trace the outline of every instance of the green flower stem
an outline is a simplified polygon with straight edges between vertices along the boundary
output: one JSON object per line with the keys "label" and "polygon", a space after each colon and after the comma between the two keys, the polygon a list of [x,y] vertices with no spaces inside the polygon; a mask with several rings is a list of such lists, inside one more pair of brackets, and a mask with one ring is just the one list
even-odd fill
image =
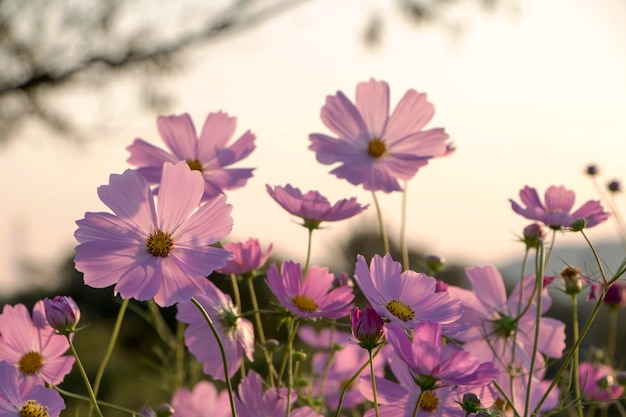
{"label": "green flower stem", "polygon": [[[513,405],[513,401],[506,393],[496,380],[492,382],[494,386],[498,391],[503,398],[506,403]],[[520,417],[515,407],[511,407],[514,413],[514,417]]]}
{"label": "green flower stem", "polygon": [[[575,401],[576,409],[578,417],[583,417],[583,408],[579,376],[579,349],[575,349],[575,353],[572,362],[572,376],[574,385]],[[572,294],[572,325],[573,339],[576,340],[579,338],[578,309],[578,294]]]}
{"label": "green flower stem", "polygon": [[[288,362],[288,357],[291,356],[291,352],[293,345],[295,339],[296,333],[295,331],[291,331],[292,327],[290,322],[288,329],[288,340],[285,349],[285,354],[282,361],[277,379],[278,379],[278,387],[281,387],[283,383],[282,381]],[[292,316],[290,321],[296,320],[296,318]]]}
{"label": "green flower stem", "polygon": [[240,293],[238,285],[237,278],[235,274],[230,274],[231,284],[232,284],[233,292],[234,297],[236,306],[238,311],[241,312],[242,310]]}
{"label": "green flower stem", "polygon": [[607,364],[612,366],[615,354],[616,344],[617,340],[616,339],[618,328],[618,309],[613,307],[609,308],[609,327],[608,331],[607,354]]}
{"label": "green flower stem", "polygon": [[198,308],[205,319],[211,330],[218,344],[222,358],[225,377],[230,403],[232,415],[233,417],[237,417],[237,414],[234,401],[234,397],[232,383],[229,376],[228,364],[224,347],[216,328],[211,318],[202,305],[192,296],[191,301]]}
{"label": "green flower stem", "polygon": [[319,390],[318,399],[322,404],[324,395],[324,388],[328,378],[329,373],[333,363],[335,356],[336,349],[334,347],[334,343],[333,341],[335,333],[336,327],[336,320],[333,319],[330,324],[329,348],[328,346],[329,351],[325,366],[319,383]]}
{"label": "green flower stem", "polygon": [[375,414],[376,417],[379,417],[379,412],[377,398],[377,394],[375,377],[374,370],[373,360],[372,349],[368,349],[369,358],[370,370],[370,375],[372,383],[372,389],[373,399]]}
{"label": "green flower stem", "polygon": [[[118,314],[105,355],[102,360],[96,374],[93,387],[94,396],[97,397],[99,389],[105,370],[112,355],[117,339],[118,338],[123,320],[130,301],[130,299],[124,299],[120,307]],[[92,415],[93,408],[90,408],[88,416]]]}
{"label": "green flower stem", "polygon": [[415,407],[413,411],[412,417],[416,417],[418,413],[419,409],[419,406],[421,402],[422,396],[423,398],[424,391],[420,389],[420,393],[417,400]]}
{"label": "green flower stem", "polygon": [[[146,302],[152,318],[146,317],[146,320],[152,325],[159,336],[169,347],[174,348],[177,342],[175,337],[169,328],[164,319],[161,313],[160,307],[152,299]],[[128,307],[134,312],[140,314],[141,309],[137,308],[132,308],[135,306],[131,305]]]}
{"label": "green flower stem", "polygon": [[406,217],[407,197],[407,193],[408,181],[404,181],[404,185],[402,194],[401,213],[401,220],[400,239],[402,258],[403,270],[410,270],[410,265],[408,249],[406,239]]}
{"label": "green flower stem", "polygon": [[314,228],[308,228],[308,235],[307,252],[305,264],[303,268],[302,269],[303,277],[305,277],[308,270],[308,268],[310,264],[311,253],[312,247],[312,237]]}
{"label": "green flower stem", "polygon": [[262,350],[268,367],[269,383],[271,388],[275,388],[275,383],[274,379],[276,375],[276,371],[273,364],[273,354],[266,349],[266,339],[261,319],[261,312],[259,309],[257,295],[254,287],[253,276],[245,279],[249,289],[249,291],[254,314],[255,326],[258,333],[258,337],[261,345],[264,346]]}
{"label": "green flower stem", "polygon": [[[520,291],[517,308],[515,313],[517,318],[521,317],[522,304],[524,293],[524,288],[523,281],[525,277],[526,273],[526,266],[530,251],[530,249],[526,248],[523,259],[522,263],[522,267],[520,281]],[[512,337],[511,352],[511,362],[515,364],[516,348],[516,341],[518,333],[518,326],[516,325],[514,329]],[[514,378],[515,377],[511,376],[510,381],[510,388],[511,396],[515,399],[515,389]],[[529,302],[532,302],[532,296],[529,300]]]}
{"label": "green flower stem", "polygon": [[185,360],[184,362],[185,356],[184,333],[186,326],[181,322],[177,320],[176,333],[176,340],[177,340],[175,352],[175,374],[174,389],[177,390],[183,386],[185,370]]}
{"label": "green flower stem", "polygon": [[287,384],[287,401],[286,408],[285,417],[289,417],[291,412],[292,395],[293,383],[293,357],[292,353],[293,349],[293,344],[299,323],[298,319],[294,319],[290,324],[289,329],[290,333],[289,338],[289,342],[286,351],[288,357]]}
{"label": "green flower stem", "polygon": [[377,198],[375,192],[371,192],[376,209],[380,230],[382,241],[383,241],[384,251],[385,254],[390,252],[390,248],[388,236],[386,230],[384,226],[381,209]]}
{"label": "green flower stem", "polygon": [[104,417],[100,409],[95,395],[88,377],[72,341],[70,334],[65,334],[66,338],[67,339],[72,353],[76,360],[77,365],[81,374],[89,395],[92,405],[96,410],[97,414],[101,417]]}
{"label": "green flower stem", "polygon": [[[524,412],[524,416],[527,416],[530,406],[531,391],[535,365],[535,359],[537,355],[540,332],[540,325],[542,313],[542,303],[544,271],[545,262],[543,240],[540,239],[536,252],[535,263],[536,274],[534,294],[535,292],[537,297],[536,306],[536,314],[535,331],[530,365],[528,375],[528,380],[526,392],[526,398]],[[529,304],[533,301],[529,300]]]}
{"label": "green flower stem", "polygon": [[[133,410],[110,403],[98,400],[97,403],[100,406],[112,409],[123,412],[129,414],[133,416],[138,416],[141,414]],[[66,397],[75,399],[86,402],[93,403],[91,398],[80,395],[64,390],[57,386],[52,386],[53,390],[54,389],[62,395]]]}

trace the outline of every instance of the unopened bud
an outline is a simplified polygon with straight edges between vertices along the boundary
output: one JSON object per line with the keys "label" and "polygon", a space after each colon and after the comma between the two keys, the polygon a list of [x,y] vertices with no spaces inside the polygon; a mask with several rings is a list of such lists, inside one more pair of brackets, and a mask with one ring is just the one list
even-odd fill
{"label": "unopened bud", "polygon": [[445,263],[445,258],[442,256],[434,255],[430,255],[426,257],[425,262],[426,265],[432,273],[436,273],[442,269]]}
{"label": "unopened bud", "polygon": [[46,319],[52,328],[61,334],[67,335],[72,333],[76,330],[76,326],[81,316],[80,310],[75,302],[71,297],[63,296],[56,296],[52,299],[44,298],[44,306],[46,317]]}
{"label": "unopened bud", "polygon": [[294,361],[298,362],[302,362],[306,360],[307,359],[307,355],[305,352],[301,351],[295,351],[293,352],[292,353],[292,357]]}
{"label": "unopened bud", "polygon": [[479,396],[473,393],[467,393],[463,395],[461,406],[464,411],[469,414],[479,412],[481,405],[481,400]]}
{"label": "unopened bud", "polygon": [[580,273],[580,269],[577,267],[568,266],[561,271],[559,275],[564,285],[564,292],[571,295],[575,295],[581,292],[583,288],[583,281]]}
{"label": "unopened bud", "polygon": [[546,234],[544,227],[537,223],[533,223],[523,229],[523,238],[522,240],[525,244],[527,249],[535,249],[539,246],[539,242],[545,238]]}
{"label": "unopened bud", "polygon": [[598,175],[599,171],[596,165],[594,164],[588,164],[586,168],[586,174],[590,176],[594,176]]}
{"label": "unopened bud", "polygon": [[578,218],[571,223],[569,227],[571,231],[578,232],[583,230],[587,224],[587,220],[584,218]]}
{"label": "unopened bud", "polygon": [[264,345],[265,349],[269,352],[272,353],[277,351],[280,346],[280,342],[278,340],[274,339],[267,339]]}
{"label": "unopened bud", "polygon": [[613,179],[615,180],[611,180],[607,185],[607,189],[612,193],[618,193],[622,191],[621,185],[620,181]]}
{"label": "unopened bud", "polygon": [[336,274],[333,279],[332,286],[333,288],[337,288],[344,287],[353,288],[354,284],[351,278],[348,273],[342,272],[344,273]]}

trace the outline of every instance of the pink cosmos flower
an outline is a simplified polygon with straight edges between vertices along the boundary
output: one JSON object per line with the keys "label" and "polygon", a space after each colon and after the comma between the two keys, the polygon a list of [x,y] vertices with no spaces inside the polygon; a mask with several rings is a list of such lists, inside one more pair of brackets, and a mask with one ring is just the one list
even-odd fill
{"label": "pink cosmos flower", "polygon": [[[528,390],[528,379],[527,375],[520,375],[514,378],[512,385],[509,377],[502,374],[498,379],[498,383],[512,403],[508,402],[502,395],[498,389],[493,385],[487,387],[492,394],[490,399],[483,404],[503,416],[518,416],[530,415],[549,388],[551,381],[537,378],[533,378],[530,385],[530,394]],[[561,404],[560,391],[557,387],[553,387],[548,394],[545,400],[537,412],[536,416],[549,415],[553,415],[552,411]],[[529,406],[529,412],[525,415],[525,410],[527,399]],[[513,384],[513,390],[510,389]]]}
{"label": "pink cosmos flower", "polygon": [[199,381],[194,387],[192,391],[182,388],[177,390],[174,394],[172,400],[172,406],[174,410],[172,417],[195,417],[200,416],[223,417],[231,417],[230,401],[226,390],[221,391],[219,395],[214,385],[207,381]]}
{"label": "pink cosmos flower", "polygon": [[396,354],[406,365],[416,381],[421,388],[427,390],[445,386],[481,386],[491,383],[499,373],[492,362],[482,362],[472,354],[451,343],[443,344],[441,325],[435,322],[421,322],[416,324],[413,330],[413,337],[412,342],[400,326],[394,323],[388,324],[386,335]]}
{"label": "pink cosmos flower", "polygon": [[551,228],[557,230],[570,226],[575,219],[584,218],[587,222],[585,227],[592,227],[605,221],[611,215],[605,211],[599,201],[593,200],[588,201],[575,211],[571,212],[575,199],[575,192],[566,189],[562,186],[552,186],[547,189],[545,193],[545,206],[541,201],[535,188],[526,186],[520,191],[519,195],[522,202],[526,207],[521,207],[518,203],[511,199],[510,200],[512,208],[515,212],[531,220],[539,221]]}
{"label": "pink cosmos flower", "polygon": [[301,325],[298,329],[298,336],[305,344],[318,350],[322,349],[329,350],[334,346],[344,346],[345,344],[350,343],[351,337],[351,333],[325,327],[320,328],[319,331],[308,325]]}
{"label": "pink cosmos flower", "polygon": [[163,307],[182,301],[187,301],[194,295],[202,292],[207,277],[216,269],[224,266],[232,254],[222,249],[208,246],[226,237],[232,229],[231,206],[225,203],[225,195],[219,195],[198,208],[203,192],[204,185],[200,175],[190,169],[183,161],[175,165],[167,162],[163,166],[158,204],[155,208],[154,195],[145,179],[137,171],[127,170],[121,175],[111,175],[109,185],[99,186],[98,193],[101,199],[114,213],[86,213],[85,218],[76,222],[78,227],[74,235],[80,244],[76,247],[75,268],[84,273],[84,281],[87,286],[102,288],[115,284],[115,293],[119,293],[123,298],[134,298],[141,301],[153,298],[157,304]]}
{"label": "pink cosmos flower", "polygon": [[354,296],[351,289],[346,286],[332,289],[334,275],[325,268],[313,266],[308,271],[304,280],[300,264],[290,261],[282,262],[280,273],[275,264],[271,265],[267,273],[267,282],[270,289],[278,299],[279,303],[296,316],[304,318],[315,319],[319,318],[336,319],[346,316],[352,308],[351,303]]}
{"label": "pink cosmos flower", "polygon": [[268,185],[266,185],[267,190],[271,197],[292,215],[300,217],[304,220],[303,226],[313,229],[317,229],[322,221],[337,221],[346,219],[354,216],[362,212],[367,206],[362,206],[356,202],[356,198],[344,199],[340,200],[331,206],[327,198],[323,196],[316,191],[309,191],[303,195],[299,189],[287,184],[285,187],[277,186],[273,189]]}
{"label": "pink cosmos flower", "polygon": [[54,329],[49,325],[46,319],[43,301],[38,301],[33,308],[32,319],[27,309],[22,303],[14,306],[5,305],[0,316],[0,361],[5,361],[15,367],[18,371],[20,376],[35,380],[42,385],[44,381],[55,386],[62,382],[64,378],[71,370],[75,360],[73,356],[66,356],[62,355],[69,349],[69,344],[65,336],[55,333]]}
{"label": "pink cosmos flower", "polygon": [[619,384],[616,379],[615,372],[612,367],[602,364],[595,364],[591,362],[584,362],[579,365],[579,379],[581,388],[586,399],[590,401],[597,401],[602,402],[617,399],[621,397],[624,390],[624,386]]}
{"label": "pink cosmos flower", "polygon": [[378,254],[372,258],[369,268],[363,256],[358,254],[355,270],[355,281],[373,308],[383,317],[399,325],[404,329],[410,329],[417,323],[421,321],[434,321],[453,328],[456,320],[461,317],[463,312],[459,300],[453,299],[448,292],[436,292],[436,279],[429,276],[411,271],[402,271],[402,265],[391,258],[390,254],[386,254],[382,259]]}
{"label": "pink cosmos flower", "polygon": [[[235,398],[236,411],[239,417],[253,417],[284,416],[286,412],[288,395],[286,388],[271,388],[264,392],[261,378],[255,371],[250,371],[246,377],[241,382],[238,388],[238,398]],[[299,407],[291,411],[290,417],[323,417],[308,407]],[[292,391],[291,400],[292,406],[297,399],[296,391]]]}
{"label": "pink cosmos flower", "polygon": [[[207,282],[205,294],[195,296],[196,300],[202,305],[214,323],[226,352],[229,373],[229,377],[233,376],[241,365],[244,353],[252,362],[254,349],[254,329],[252,323],[246,319],[239,317],[239,312],[232,302],[231,298],[222,292],[211,282]],[[189,325],[184,333],[185,344],[198,361],[203,363],[203,372],[215,379],[225,380],[225,376],[222,358],[218,345],[213,334],[204,317],[196,305],[191,302],[177,304],[177,311],[176,319]]]}
{"label": "pink cosmos flower", "polygon": [[171,153],[162,150],[138,138],[127,148],[131,154],[127,161],[138,167],[138,171],[153,185],[161,183],[161,168],[164,162],[175,163],[181,161],[185,161],[191,169],[199,171],[204,179],[204,192],[203,199],[208,200],[227,190],[234,189],[244,186],[252,174],[253,169],[245,168],[224,168],[246,158],[255,148],[254,142],[255,137],[250,131],[246,131],[236,142],[229,146],[226,145],[233,137],[236,126],[236,118],[222,112],[210,113],[207,117],[199,138],[189,114],[165,116],[158,116],[157,121],[157,126],[161,136]]}
{"label": "pink cosmos flower", "polygon": [[5,417],[23,417],[25,416],[58,417],[65,406],[63,399],[57,391],[40,384],[35,379],[27,378],[20,378],[14,366],[4,361],[0,361],[0,416]]}
{"label": "pink cosmos flower", "polygon": [[357,84],[355,105],[339,90],[335,96],[327,96],[326,103],[321,110],[322,121],[338,138],[317,133],[311,134],[309,138],[312,143],[308,148],[316,153],[316,157],[319,162],[326,165],[341,163],[331,173],[356,185],[362,184],[366,190],[388,192],[402,190],[397,180],[409,180],[433,157],[443,156],[453,151],[453,147],[446,143],[448,137],[443,128],[422,130],[434,115],[434,107],[427,99],[426,94],[408,90],[398,104],[393,113],[389,116],[389,86],[385,81],[371,80]]}
{"label": "pink cosmos flower", "polygon": [[226,261],[226,266],[217,270],[219,273],[241,275],[249,273],[261,268],[267,261],[272,251],[272,246],[271,244],[265,252],[262,251],[259,240],[251,238],[243,243],[228,243],[223,245],[223,248],[233,254],[233,258]]}

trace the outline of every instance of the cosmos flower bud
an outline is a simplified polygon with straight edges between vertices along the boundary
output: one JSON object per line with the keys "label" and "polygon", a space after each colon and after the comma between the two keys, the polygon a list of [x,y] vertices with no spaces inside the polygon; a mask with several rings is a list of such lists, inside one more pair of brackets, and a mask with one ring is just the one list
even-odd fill
{"label": "cosmos flower bud", "polygon": [[473,413],[477,413],[481,408],[481,400],[479,396],[475,394],[470,392],[471,393],[465,393],[462,398],[461,406],[464,411],[469,414]]}
{"label": "cosmos flower bud", "polygon": [[583,288],[583,280],[578,267],[574,267],[568,266],[561,271],[559,275],[564,285],[564,291],[568,294],[575,295],[581,292]]}
{"label": "cosmos flower bud", "polygon": [[445,263],[445,258],[442,256],[432,255],[430,255],[426,257],[425,261],[426,265],[432,273],[436,273],[442,269]]}
{"label": "cosmos flower bud", "polygon": [[275,339],[269,339],[265,342],[264,346],[267,351],[271,353],[275,352],[279,349],[280,345],[279,341]]}
{"label": "cosmos flower bud", "polygon": [[370,350],[374,348],[380,344],[383,333],[383,327],[384,323],[382,319],[372,307],[366,306],[362,312],[358,307],[352,311],[350,316],[352,332],[353,336],[359,341],[359,344],[362,348]]}
{"label": "cosmos flower bud", "polygon": [[335,288],[346,286],[350,288],[353,288],[354,284],[351,278],[348,273],[344,272],[337,274],[334,276],[333,281],[332,287]]}
{"label": "cosmos flower bud", "polygon": [[537,248],[540,240],[545,238],[546,233],[544,228],[540,224],[536,223],[533,223],[523,229],[523,241],[526,245],[526,249]]}
{"label": "cosmos flower bud", "polygon": [[570,230],[575,231],[573,232],[578,232],[583,230],[587,224],[587,220],[584,218],[579,218],[575,220],[570,224]]}
{"label": "cosmos flower bud", "polygon": [[52,299],[44,298],[44,305],[46,318],[51,327],[61,334],[67,335],[72,333],[76,330],[76,326],[81,316],[79,308],[73,299],[67,296],[56,296]]}
{"label": "cosmos flower bud", "polygon": [[295,362],[303,362],[307,359],[307,355],[305,352],[301,351],[295,351],[292,353],[292,357]]}

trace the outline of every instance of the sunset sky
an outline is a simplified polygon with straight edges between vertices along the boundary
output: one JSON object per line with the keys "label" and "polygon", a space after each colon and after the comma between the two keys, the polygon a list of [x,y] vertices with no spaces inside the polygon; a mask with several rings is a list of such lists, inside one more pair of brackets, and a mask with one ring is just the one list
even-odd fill
{"label": "sunset sky", "polygon": [[[237,136],[250,129],[257,135],[257,150],[238,167],[256,167],[255,175],[245,188],[228,193],[235,224],[232,241],[256,237],[266,244],[273,242],[276,252],[303,262],[306,252],[306,232],[266,194],[265,185],[291,184],[305,191],[316,189],[332,200],[354,196],[363,203],[372,203],[370,193],[328,174],[332,167],[320,165],[308,149],[310,132],[330,133],[318,116],[326,96],[340,90],[353,100],[356,84],[372,77],[389,82],[393,107],[408,88],[427,93],[437,112],[428,127],[444,127],[458,148],[456,154],[430,162],[408,185],[408,234],[410,246],[468,264],[498,263],[522,254],[523,247],[514,238],[528,222],[511,211],[508,198],[515,198],[524,185],[534,186],[542,193],[549,185],[563,185],[577,193],[576,207],[597,196],[583,169],[590,161],[599,164],[604,179],[626,178],[624,158],[626,147],[626,2],[619,0],[538,0],[519,3],[519,10],[500,9],[486,14],[466,5],[451,12],[444,24],[420,27],[410,24],[384,2],[318,0],[309,2],[259,28],[193,50],[183,63],[184,69],[164,80],[164,86],[176,99],[169,113],[190,113],[199,131],[208,113],[221,110],[238,117]],[[126,148],[137,136],[163,147],[154,123],[157,115],[134,111],[123,99],[124,80],[104,92],[72,91],[59,102],[75,107],[76,117],[91,134],[89,143],[81,145],[51,137],[49,132],[35,126],[28,127],[15,142],[0,151],[0,190],[4,196],[0,217],[0,243],[4,249],[0,256],[1,290],[15,286],[15,259],[28,256],[52,267],[73,252],[75,223],[85,212],[106,210],[97,197],[95,188],[108,182],[108,175],[128,169]],[[373,205],[363,214],[314,235],[313,263],[324,263],[351,230],[376,223]],[[369,11],[380,10],[386,19],[382,43],[372,50],[364,45],[361,36]],[[401,194],[378,194],[392,237],[398,234]],[[615,229],[608,223],[590,231],[592,240],[617,239]],[[463,28],[457,36],[449,27],[448,22],[460,22]],[[559,236],[559,243],[578,243],[576,236]]]}

